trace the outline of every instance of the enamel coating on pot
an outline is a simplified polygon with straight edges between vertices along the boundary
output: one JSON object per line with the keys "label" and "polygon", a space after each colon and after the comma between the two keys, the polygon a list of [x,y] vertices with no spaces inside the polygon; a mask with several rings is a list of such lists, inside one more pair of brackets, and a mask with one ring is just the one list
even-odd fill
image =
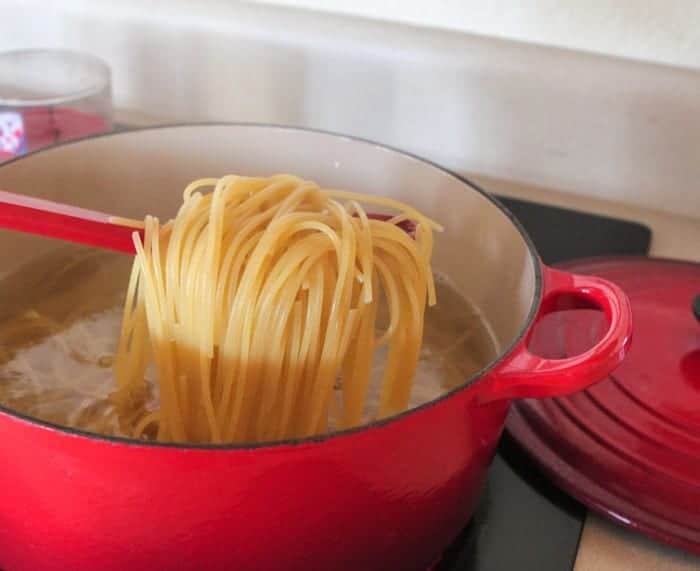
{"label": "enamel coating on pot", "polygon": [[109,571],[165,569],[227,571],[232,569],[269,570],[424,570],[462,528],[472,512],[499,437],[508,404],[503,401],[481,406],[473,404],[474,391],[468,391],[392,423],[323,441],[249,449],[194,449],[129,445],[96,438],[85,438],[39,426],[8,415],[0,415],[0,456],[9,462],[0,473],[0,565],[6,571]]}

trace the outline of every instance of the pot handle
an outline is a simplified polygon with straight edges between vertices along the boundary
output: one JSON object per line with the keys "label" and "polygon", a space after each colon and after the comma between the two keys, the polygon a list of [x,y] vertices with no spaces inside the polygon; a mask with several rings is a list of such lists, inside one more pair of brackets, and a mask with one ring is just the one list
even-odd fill
{"label": "pot handle", "polygon": [[630,345],[632,332],[632,315],[630,303],[626,295],[617,285],[598,277],[578,275],[553,269],[543,265],[543,295],[536,321],[549,313],[565,309],[598,309],[604,312],[608,326],[607,331],[599,342],[584,353],[563,359],[547,359],[529,352],[528,345],[533,328],[505,362],[499,365],[492,375],[488,391],[480,395],[482,401],[518,398],[538,398],[562,395],[581,390],[603,379],[621,363]]}

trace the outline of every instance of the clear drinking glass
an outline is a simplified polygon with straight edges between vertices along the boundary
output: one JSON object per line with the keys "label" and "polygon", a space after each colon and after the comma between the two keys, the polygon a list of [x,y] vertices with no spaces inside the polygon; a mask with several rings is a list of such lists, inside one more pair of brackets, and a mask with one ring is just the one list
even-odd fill
{"label": "clear drinking glass", "polygon": [[89,54],[65,50],[41,49],[0,52],[0,161],[62,141],[70,140],[108,131],[112,128],[111,76],[109,67],[101,60]]}

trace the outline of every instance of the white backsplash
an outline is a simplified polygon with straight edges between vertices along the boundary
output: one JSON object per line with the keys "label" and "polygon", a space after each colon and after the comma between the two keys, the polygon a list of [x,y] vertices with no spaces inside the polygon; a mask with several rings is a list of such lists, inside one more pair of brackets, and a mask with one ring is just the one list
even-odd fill
{"label": "white backsplash", "polygon": [[579,0],[453,0],[355,0],[247,0],[256,3],[309,9],[328,13],[358,16],[378,20],[471,33],[486,36],[646,61],[700,69],[700,3],[695,0]]}
{"label": "white backsplash", "polygon": [[12,23],[12,32],[0,37],[0,49],[40,46],[70,47],[90,51],[106,59],[113,69],[115,107],[170,121],[237,120],[296,124],[360,135],[415,152],[457,170],[488,175],[700,218],[700,72],[448,32],[222,0],[187,1],[183,0],[65,0],[59,3],[1,0],[2,20]]}

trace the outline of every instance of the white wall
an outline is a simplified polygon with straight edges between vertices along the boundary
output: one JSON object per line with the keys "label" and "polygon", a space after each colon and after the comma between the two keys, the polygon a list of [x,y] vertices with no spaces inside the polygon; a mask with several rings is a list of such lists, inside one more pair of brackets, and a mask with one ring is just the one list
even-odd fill
{"label": "white wall", "polygon": [[544,45],[561,47],[672,65],[700,68],[700,2],[695,0],[419,0],[253,0],[260,3],[300,7],[326,12],[359,16],[382,20],[465,32]]}
{"label": "white wall", "polygon": [[86,49],[106,59],[113,69],[115,106],[170,120],[241,120],[297,124],[360,135],[413,151],[457,170],[484,174],[596,197],[700,217],[700,72],[430,29],[225,0],[65,0],[60,3],[0,0],[0,11],[13,32],[0,35],[0,49],[34,46],[56,46]]}

